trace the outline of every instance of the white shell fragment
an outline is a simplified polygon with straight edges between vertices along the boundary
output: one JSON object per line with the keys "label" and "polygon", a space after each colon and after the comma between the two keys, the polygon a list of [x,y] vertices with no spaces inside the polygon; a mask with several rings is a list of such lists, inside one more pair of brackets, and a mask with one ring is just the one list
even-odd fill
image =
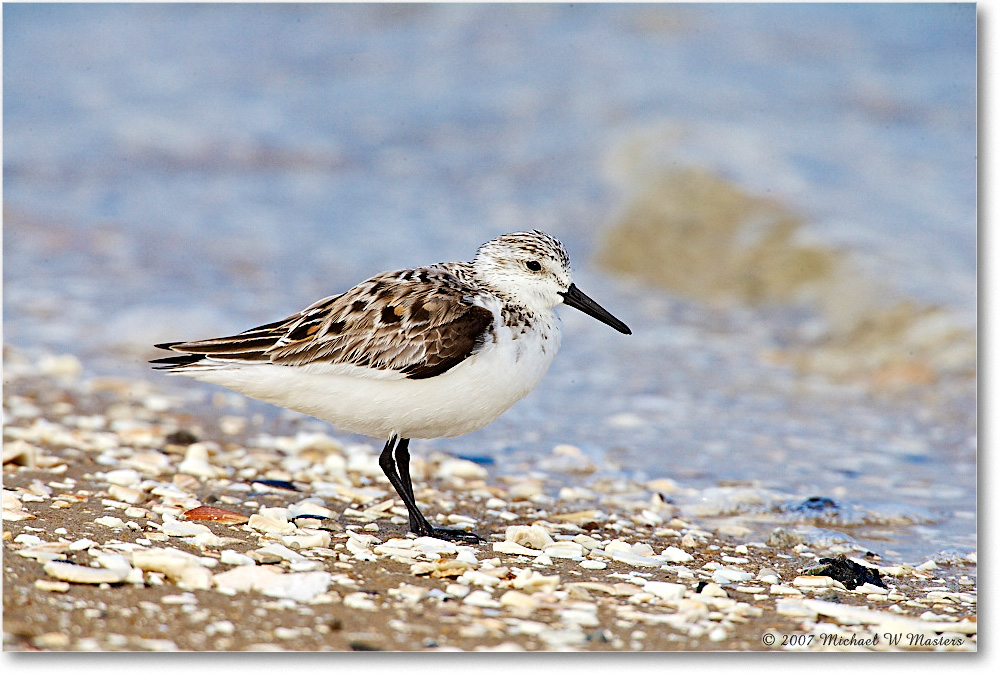
{"label": "white shell fragment", "polygon": [[666,561],[674,563],[684,563],[694,560],[693,556],[680,548],[673,546],[669,546],[662,551],[661,555]]}
{"label": "white shell fragment", "polygon": [[272,534],[286,535],[294,533],[296,529],[294,525],[288,520],[288,510],[281,508],[266,508],[261,508],[259,513],[251,515],[248,523],[250,527],[261,532]]}
{"label": "white shell fragment", "polygon": [[226,475],[225,469],[212,465],[209,460],[209,449],[207,445],[203,443],[193,443],[187,447],[184,460],[178,465],[178,470],[183,473],[202,478],[208,479],[221,477]]}
{"label": "white shell fragment", "polygon": [[300,602],[311,602],[328,589],[333,576],[328,572],[319,571],[284,573],[272,566],[241,566],[214,575],[212,580],[215,586],[224,592],[246,592],[255,591],[271,597],[291,599]]}
{"label": "white shell fragment", "polygon": [[742,569],[726,566],[728,567],[720,567],[714,570],[712,576],[713,581],[719,584],[723,584],[747,581],[753,579],[753,574]]}
{"label": "white shell fragment", "polygon": [[533,525],[529,526],[507,526],[505,534],[505,541],[520,545],[526,548],[535,549],[536,553],[542,550],[547,546],[555,543],[551,536],[546,529],[539,525]]}
{"label": "white shell fragment", "polygon": [[682,598],[687,590],[687,587],[682,584],[670,583],[666,582],[650,581],[643,586],[644,590],[666,600],[674,600]]}
{"label": "white shell fragment", "polygon": [[441,478],[456,478],[468,480],[487,478],[488,474],[485,468],[471,461],[459,458],[449,458],[439,465],[436,474]]}
{"label": "white shell fragment", "polygon": [[44,565],[43,569],[45,573],[54,578],[68,582],[88,584],[98,584],[107,583],[111,584],[123,582],[127,576],[127,572],[117,569],[96,568],[57,561],[50,561]]}
{"label": "white shell fragment", "polygon": [[133,566],[146,571],[163,573],[168,578],[176,582],[181,588],[198,589],[206,589],[211,587],[211,580],[212,576],[209,567],[214,567],[219,561],[208,557],[199,557],[177,549],[158,548],[154,549],[141,549],[133,551],[131,555],[131,562]]}

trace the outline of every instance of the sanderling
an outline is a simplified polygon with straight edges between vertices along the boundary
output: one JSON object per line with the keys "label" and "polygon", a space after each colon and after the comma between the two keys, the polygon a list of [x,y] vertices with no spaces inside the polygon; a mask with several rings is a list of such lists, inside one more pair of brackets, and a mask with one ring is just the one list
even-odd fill
{"label": "sanderling", "polygon": [[505,234],[482,245],[472,262],[453,262],[378,274],[342,294],[324,298],[293,316],[227,337],[156,345],[182,354],[151,361],[163,370],[220,385],[255,398],[325,420],[341,430],[387,439],[378,462],[408,511],[410,530],[419,535],[476,543],[482,540],[471,532],[432,527],[416,505],[409,473],[408,439],[451,437],[474,431],[488,424],[535,388],[550,366],[560,344],[559,321],[552,308],[563,302],[628,335],[631,330],[576,287],[571,278],[568,254],[559,240],[539,231]]}

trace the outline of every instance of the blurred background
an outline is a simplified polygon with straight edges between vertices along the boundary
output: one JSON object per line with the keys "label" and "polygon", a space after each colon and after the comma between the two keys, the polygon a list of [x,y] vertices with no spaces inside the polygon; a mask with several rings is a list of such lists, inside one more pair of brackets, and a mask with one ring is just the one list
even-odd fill
{"label": "blurred background", "polygon": [[[540,388],[490,427],[462,438],[423,444],[515,466],[562,443],[576,444],[611,477],[669,478],[702,491],[705,517],[741,512],[847,532],[881,551],[925,555],[974,550],[976,541],[976,5],[23,5],[3,6],[4,74],[4,343],[25,353],[73,353],[87,374],[139,378],[209,398],[215,389],[148,372],[153,342],[212,336],[275,320],[383,270],[473,257],[477,245],[503,232],[539,228],[558,236],[570,250],[578,285],[634,328],[626,338],[579,314],[564,310],[563,352]],[[249,404],[262,418],[281,415],[275,408]]]}

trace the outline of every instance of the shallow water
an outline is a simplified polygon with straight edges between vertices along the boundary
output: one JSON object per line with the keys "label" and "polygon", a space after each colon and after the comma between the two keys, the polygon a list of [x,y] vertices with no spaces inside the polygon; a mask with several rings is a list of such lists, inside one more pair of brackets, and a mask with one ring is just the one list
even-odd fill
{"label": "shallow water", "polygon": [[[794,308],[734,306],[714,308],[602,272],[593,262],[602,237],[653,173],[665,169],[700,168],[802,213],[804,241],[849,255],[855,269],[899,297],[939,307],[972,330],[976,321],[975,5],[726,6],[129,6],[13,5],[4,8],[4,340],[19,347],[76,353],[90,372],[150,377],[144,362],[154,342],[238,330],[283,316],[380,270],[471,257],[477,245],[500,232],[536,227],[560,236],[574,257],[578,285],[632,326],[631,338],[565,309],[563,352],[539,389],[491,426],[464,438],[422,446],[500,456],[499,464],[546,453],[557,443],[575,443],[617,475],[673,479],[700,488],[741,485],[798,501],[817,496],[880,515],[868,521],[817,525],[846,530],[870,546],[914,557],[975,547],[976,381],[951,379],[895,397],[797,372],[769,357],[798,320]],[[165,387],[200,385],[163,379]]]}

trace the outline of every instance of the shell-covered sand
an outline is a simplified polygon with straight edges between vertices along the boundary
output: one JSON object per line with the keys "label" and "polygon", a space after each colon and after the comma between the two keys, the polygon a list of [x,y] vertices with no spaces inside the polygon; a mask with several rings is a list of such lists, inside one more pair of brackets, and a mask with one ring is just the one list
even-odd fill
{"label": "shell-covered sand", "polygon": [[[747,539],[746,530],[688,513],[690,492],[666,476],[643,483],[603,479],[577,447],[562,444],[532,466],[510,471],[438,452],[413,457],[417,499],[432,520],[477,531],[488,543],[472,547],[408,535],[404,510],[377,466],[377,448],[312,431],[279,436],[259,433],[253,420],[217,411],[175,412],[175,402],[141,382],[79,378],[74,359],[49,359],[38,365],[8,352],[5,367],[4,494],[4,650],[92,651],[97,650],[956,650],[977,650],[976,556],[891,564],[847,539],[805,537],[796,527],[779,528],[759,540]],[[821,559],[842,557],[843,565],[859,565],[869,580],[855,588],[822,573]],[[555,489],[545,467],[563,467],[577,482]]]}

